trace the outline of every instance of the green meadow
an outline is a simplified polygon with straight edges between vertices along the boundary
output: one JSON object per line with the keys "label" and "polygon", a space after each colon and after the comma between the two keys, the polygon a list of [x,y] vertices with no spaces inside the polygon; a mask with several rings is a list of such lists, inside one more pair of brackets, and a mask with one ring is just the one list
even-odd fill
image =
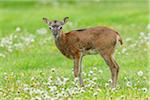
{"label": "green meadow", "polygon": [[[0,99],[3,100],[70,100],[133,100],[150,100],[149,84],[150,66],[149,60],[150,42],[150,36],[149,29],[150,31],[148,4],[149,4],[148,0],[80,0],[36,0],[30,1],[22,0],[2,0],[0,3]],[[100,55],[91,55],[83,57],[83,76],[85,87],[80,87],[79,83],[74,81],[73,68],[73,62],[62,55],[56,47],[52,34],[47,25],[43,23],[42,18],[46,17],[52,20],[56,19],[61,20],[67,16],[69,17],[69,21],[63,28],[64,32],[68,32],[77,29],[98,26],[106,26],[114,29],[120,33],[124,43],[122,46],[118,43],[115,53],[115,57],[120,66],[120,70],[119,75],[117,88],[112,90],[109,86],[110,81],[110,70]]]}

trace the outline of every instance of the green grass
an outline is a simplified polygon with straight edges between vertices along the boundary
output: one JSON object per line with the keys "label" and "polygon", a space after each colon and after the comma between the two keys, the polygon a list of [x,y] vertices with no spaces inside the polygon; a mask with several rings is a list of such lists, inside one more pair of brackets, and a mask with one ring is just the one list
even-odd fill
{"label": "green grass", "polygon": [[[114,92],[107,88],[105,88],[105,84],[110,77],[110,72],[108,67],[100,56],[101,55],[96,55],[88,56],[84,57],[84,72],[87,73],[95,67],[99,70],[99,69],[103,70],[103,74],[99,74],[97,71],[93,71],[97,74],[93,77],[97,77],[96,84],[94,87],[94,89],[88,88],[87,92],[71,96],[68,98],[75,99],[111,99],[109,98],[118,99],[123,95],[126,97],[123,99],[141,99],[148,100],[148,96],[149,91],[145,93],[137,89],[146,88],[149,90],[148,75],[149,77],[149,64],[148,57],[149,43],[148,24],[148,1],[144,0],[143,1],[139,0],[125,1],[120,0],[114,1],[109,0],[105,1],[103,0],[99,2],[72,1],[68,2],[60,0],[56,6],[54,1],[50,1],[50,3],[46,4],[42,4],[36,1],[29,2],[25,1],[8,1],[0,1],[0,40],[4,39],[4,37],[9,37],[16,34],[17,38],[13,38],[13,43],[9,45],[13,47],[15,43],[20,43],[25,42],[20,38],[31,35],[35,36],[34,42],[27,45],[22,49],[12,49],[12,52],[8,52],[7,47],[0,47],[0,53],[4,54],[5,58],[0,56],[0,97],[3,99],[14,99],[15,97],[30,98],[29,93],[25,93],[22,89],[24,84],[28,84],[29,87],[39,82],[42,89],[49,90],[44,84],[48,79],[49,76],[56,77],[64,76],[70,79],[68,83],[64,87],[68,88],[75,85],[72,84],[73,78],[72,67],[73,69],[73,62],[62,55],[56,48],[50,32],[47,25],[42,22],[42,17],[47,17],[50,19],[57,19],[61,20],[68,15],[70,18],[70,22],[63,27],[65,32],[75,29],[94,26],[101,25],[107,26],[113,28],[119,32],[124,42],[124,46],[117,46],[115,57],[118,62],[120,66],[120,72],[118,81],[119,85],[118,92]],[[46,28],[48,31],[48,33],[44,35],[37,34],[36,30],[42,28]],[[127,80],[124,80],[124,77],[128,77],[129,81],[134,82],[132,83],[138,86],[128,87],[126,85]],[[141,77],[137,76],[137,72],[141,70],[145,74]],[[100,86],[101,92],[98,92],[98,96],[94,97],[93,95]],[[38,80],[32,81],[31,78],[35,76]],[[15,31],[17,27],[21,28],[20,32]],[[50,70],[53,68],[57,69],[55,73]],[[90,76],[85,76],[84,79],[93,78]],[[144,36],[140,35],[141,31],[145,33]],[[124,53],[122,53],[123,49],[128,50]],[[125,41],[130,37],[131,41]],[[34,88],[38,88],[40,87],[35,85]],[[22,82],[17,83],[18,79]],[[130,47],[135,44],[137,46]],[[20,95],[17,91],[21,91]],[[139,79],[141,82],[137,83]],[[14,73],[12,76],[12,72]]]}

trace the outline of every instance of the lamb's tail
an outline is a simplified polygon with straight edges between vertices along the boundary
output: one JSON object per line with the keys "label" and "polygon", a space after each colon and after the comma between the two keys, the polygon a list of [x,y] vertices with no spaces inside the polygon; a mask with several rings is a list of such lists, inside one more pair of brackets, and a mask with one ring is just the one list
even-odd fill
{"label": "lamb's tail", "polygon": [[119,41],[122,46],[123,44],[123,42],[120,36]]}
{"label": "lamb's tail", "polygon": [[117,34],[117,41],[119,41],[122,46],[123,44],[123,43],[122,39],[119,34],[120,33],[116,32]]}

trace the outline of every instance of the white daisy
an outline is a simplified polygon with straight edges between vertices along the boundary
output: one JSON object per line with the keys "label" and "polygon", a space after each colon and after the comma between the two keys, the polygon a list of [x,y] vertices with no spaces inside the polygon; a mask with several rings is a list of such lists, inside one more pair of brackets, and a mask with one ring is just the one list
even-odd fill
{"label": "white daisy", "polygon": [[141,77],[142,75],[143,77],[143,71],[139,71],[138,70],[137,75]]}
{"label": "white daisy", "polygon": [[128,81],[127,83],[127,87],[132,87],[132,82]]}

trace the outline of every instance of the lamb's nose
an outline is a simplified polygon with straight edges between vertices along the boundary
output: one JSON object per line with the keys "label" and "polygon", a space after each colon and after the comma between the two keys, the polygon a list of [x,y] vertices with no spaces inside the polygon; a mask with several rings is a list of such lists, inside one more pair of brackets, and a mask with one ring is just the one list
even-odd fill
{"label": "lamb's nose", "polygon": [[53,28],[54,31],[57,31],[57,28]]}

